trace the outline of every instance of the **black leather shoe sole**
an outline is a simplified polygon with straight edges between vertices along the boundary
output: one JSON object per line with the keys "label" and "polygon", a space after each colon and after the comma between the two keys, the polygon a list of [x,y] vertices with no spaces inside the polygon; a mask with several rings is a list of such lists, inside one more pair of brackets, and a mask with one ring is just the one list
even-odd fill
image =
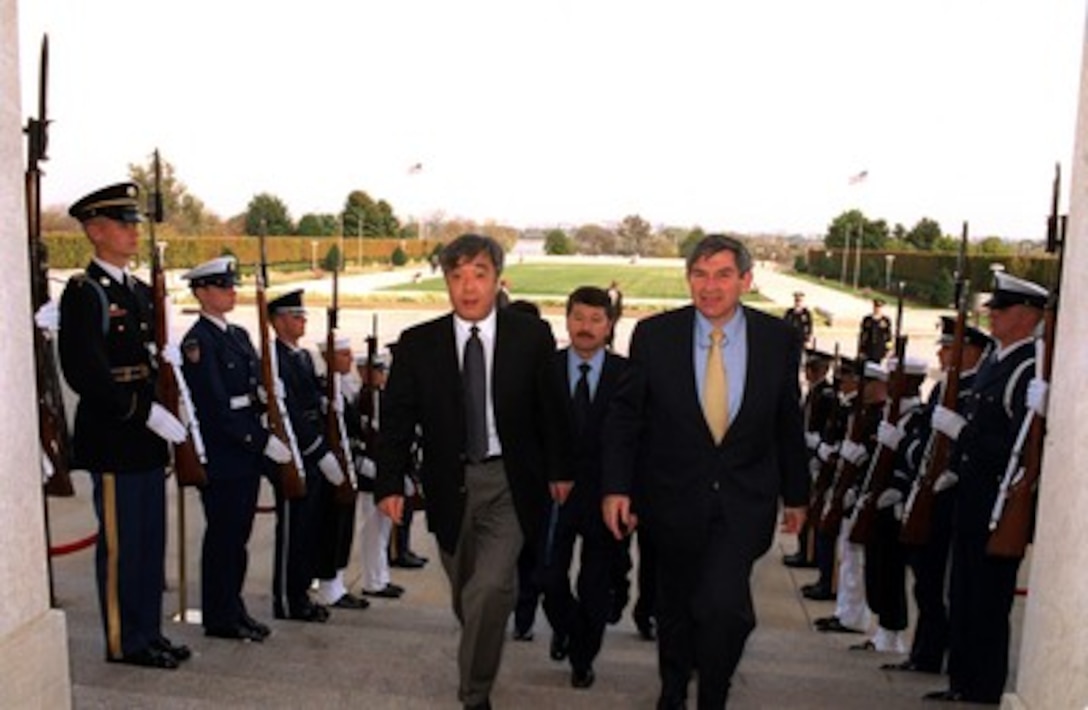
{"label": "black leather shoe sole", "polygon": [[263,642],[265,637],[255,630],[245,626],[240,625],[231,627],[210,627],[205,629],[205,636],[209,637],[229,640],[250,641],[258,643]]}
{"label": "black leather shoe sole", "polygon": [[173,670],[179,668],[179,662],[171,655],[162,651],[149,648],[138,652],[126,655],[120,658],[108,658],[108,662],[151,668]]}
{"label": "black leather shoe sole", "polygon": [[359,597],[349,594],[345,594],[332,604],[333,607],[344,609],[361,610],[367,609],[370,605],[368,601]]}
{"label": "black leather shoe sole", "polygon": [[556,633],[552,638],[549,653],[552,660],[557,661],[562,661],[567,658],[569,646],[569,641],[567,637]]}
{"label": "black leather shoe sole", "polygon": [[584,671],[573,670],[571,677],[571,686],[580,689],[588,689],[594,684],[595,678],[595,673],[591,668]]}
{"label": "black leather shoe sole", "polygon": [[183,644],[175,644],[163,636],[160,640],[152,645],[154,649],[172,656],[176,660],[180,662],[189,660],[192,655],[191,649]]}

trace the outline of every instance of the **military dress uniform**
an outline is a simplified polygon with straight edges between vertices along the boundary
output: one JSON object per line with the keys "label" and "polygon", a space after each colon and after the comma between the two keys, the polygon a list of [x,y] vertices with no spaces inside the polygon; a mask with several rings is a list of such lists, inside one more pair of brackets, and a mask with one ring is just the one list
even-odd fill
{"label": "military dress uniform", "polygon": [[[207,484],[200,489],[206,524],[201,556],[202,625],[209,636],[261,641],[268,633],[268,627],[251,618],[241,595],[249,562],[247,547],[253,525],[269,433],[261,423],[257,389],[261,375],[259,357],[245,328],[202,313],[182,339],[183,371],[200,422],[206,453]],[[208,285],[233,286],[238,282],[231,258],[219,258],[203,264],[184,275],[192,288]]]}
{"label": "military dress uniform", "polygon": [[[807,389],[802,404],[806,444],[809,453],[810,471],[814,480],[819,470],[819,461],[816,457],[816,450],[821,440],[821,436],[836,405],[836,395],[834,387],[827,379],[825,374],[823,378],[807,382]],[[817,522],[807,517],[805,523],[798,535],[798,552],[784,557],[784,562],[787,566],[800,567],[815,567],[814,533],[813,526]],[[831,354],[813,349],[806,349],[806,378],[813,377],[829,364],[833,358]]]}
{"label": "military dress uniform", "polygon": [[[173,646],[161,633],[163,578],[166,535],[165,468],[169,455],[167,442],[149,428],[148,421],[155,403],[155,316],[150,287],[118,267],[96,259],[69,280],[60,302],[59,354],[64,376],[79,398],[75,416],[73,466],[91,472],[94,506],[99,522],[95,564],[99,605],[106,638],[107,660],[161,668],[174,668],[190,655],[187,648]],[[129,223],[141,221],[136,185],[123,182],[94,192],[75,203],[68,212],[82,222],[98,216]]]}
{"label": "military dress uniform", "polygon": [[785,312],[782,318],[797,330],[803,344],[807,344],[813,336],[813,319],[810,309],[800,303],[800,298],[804,296],[799,291],[793,295],[797,301],[796,305]]}
{"label": "military dress uniform", "polygon": [[[298,499],[287,500],[278,481],[274,487],[276,502],[276,544],[273,580],[273,613],[276,618],[323,622],[328,618],[328,609],[311,601],[308,592],[316,571],[317,533],[320,515],[320,489],[324,479],[317,463],[330,452],[323,435],[322,391],[309,350],[290,346],[277,337],[275,344],[278,374],[283,383],[287,413],[295,438],[295,445],[303,460],[306,494]],[[282,309],[302,310],[302,290],[295,290],[267,303],[270,315]]]}
{"label": "military dress uniform", "polygon": [[[860,329],[858,347],[858,354],[867,358],[868,360],[878,362],[882,361],[889,351],[893,338],[891,321],[885,314],[877,315],[875,313],[864,316]],[[874,299],[874,306],[883,306],[885,302],[881,299]]]}

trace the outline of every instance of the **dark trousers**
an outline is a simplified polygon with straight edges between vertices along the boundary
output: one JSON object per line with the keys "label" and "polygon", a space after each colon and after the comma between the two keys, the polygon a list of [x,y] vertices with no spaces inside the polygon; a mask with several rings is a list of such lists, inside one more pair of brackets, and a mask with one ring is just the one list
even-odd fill
{"label": "dark trousers", "polygon": [[206,524],[202,545],[201,576],[202,623],[205,628],[222,629],[238,626],[248,614],[241,595],[248,567],[248,555],[247,546],[253,526],[260,480],[256,470],[250,476],[230,477],[216,476],[212,470],[207,485],[200,489]]}
{"label": "dark trousers", "polygon": [[120,474],[92,472],[94,508],[100,524],[95,560],[99,605],[106,637],[108,658],[117,659],[146,650],[161,638],[162,600],[164,585],[165,528],[166,522],[164,469],[160,467],[142,471],[128,471]]}
{"label": "dark trousers", "polygon": [[662,683],[659,708],[683,707],[687,692],[687,686],[693,671],[698,675],[698,709],[724,708],[733,674],[741,658],[746,641],[756,623],[750,588],[750,576],[753,561],[746,551],[749,546],[734,538],[740,533],[731,530],[720,514],[711,523],[704,544],[693,550],[670,546],[664,539],[657,543],[657,600],[659,671]]}
{"label": "dark trousers", "polygon": [[931,538],[925,545],[908,549],[908,560],[915,580],[913,592],[918,614],[910,656],[910,660],[921,669],[938,672],[942,670],[948,645],[949,625],[946,584],[948,579],[948,565],[951,540],[951,526],[953,494],[938,494],[934,503]]}
{"label": "dark trousers", "polygon": [[337,488],[322,477],[317,493],[315,532],[315,575],[318,579],[327,580],[335,578],[338,571],[347,567],[354,535],[356,505],[345,505],[337,502]]}
{"label": "dark trousers", "polygon": [[953,540],[950,591],[950,647],[949,662],[950,688],[963,694],[971,701],[998,703],[1004,690],[1008,670],[1008,655],[1010,635],[1009,617],[1014,599],[1017,575],[1021,560],[987,556],[985,549],[988,538],[988,530],[958,530]]}
{"label": "dark trousers", "polygon": [[908,619],[906,592],[906,559],[904,546],[899,541],[901,526],[894,516],[894,506],[876,512],[873,524],[872,539],[865,547],[865,570],[866,602],[878,619],[880,627],[893,631],[906,630]]}
{"label": "dark trousers", "polygon": [[[604,524],[596,495],[579,496],[577,485],[567,502],[559,507],[545,569],[544,610],[554,631],[569,637],[569,655],[572,667],[580,672],[589,669],[600,650],[610,610],[612,572],[619,549],[619,544]],[[569,575],[576,541],[580,535],[582,541],[576,596],[572,593]]]}
{"label": "dark trousers", "polygon": [[655,603],[657,582],[654,546],[648,540],[647,534],[644,529],[638,529],[634,535],[626,537],[620,542],[614,554],[611,577],[611,593],[613,609],[624,609],[629,599],[630,582],[627,575],[634,566],[630,549],[632,539],[636,540],[639,559],[637,574],[637,599],[631,615],[637,624],[644,625],[656,616]]}
{"label": "dark trousers", "polygon": [[545,558],[548,545],[549,530],[553,528],[550,505],[545,520],[536,528],[537,536],[525,541],[519,553],[517,561],[517,580],[518,588],[514,614],[515,629],[522,634],[533,630],[537,609],[545,592],[546,582]]}
{"label": "dark trousers", "polygon": [[286,500],[279,485],[275,485],[276,519],[275,537],[276,541],[273,578],[273,611],[276,616],[301,613],[312,605],[307,593],[314,576],[314,557],[319,496],[317,492],[320,488],[323,478],[319,472],[306,469],[306,496],[297,499]]}

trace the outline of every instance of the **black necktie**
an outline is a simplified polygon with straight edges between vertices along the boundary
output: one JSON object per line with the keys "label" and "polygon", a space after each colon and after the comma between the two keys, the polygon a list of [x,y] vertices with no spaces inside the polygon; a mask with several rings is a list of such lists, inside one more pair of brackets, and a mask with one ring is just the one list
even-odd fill
{"label": "black necktie", "polygon": [[470,336],[464,347],[462,374],[466,417],[466,438],[465,451],[471,461],[478,462],[486,458],[488,450],[488,439],[486,423],[486,376],[483,346],[477,326],[472,326]]}
{"label": "black necktie", "polygon": [[575,387],[572,400],[575,427],[578,433],[583,432],[587,423],[591,402],[588,375],[591,369],[590,364],[584,362],[579,365],[580,375]]}

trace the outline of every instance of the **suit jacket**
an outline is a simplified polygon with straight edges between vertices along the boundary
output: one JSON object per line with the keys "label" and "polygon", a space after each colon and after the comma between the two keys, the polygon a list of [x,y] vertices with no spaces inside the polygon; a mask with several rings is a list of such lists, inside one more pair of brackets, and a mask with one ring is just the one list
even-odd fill
{"label": "suit jacket", "polygon": [[[375,500],[404,493],[404,477],[413,467],[411,448],[419,426],[423,459],[419,474],[425,494],[428,525],[444,552],[455,553],[465,502],[464,468],[466,460],[463,392],[452,313],[405,330],[399,340],[382,402],[381,435],[377,441]],[[538,317],[498,308],[491,378],[492,404],[506,472],[520,524],[530,540],[549,502],[548,480],[564,480],[567,475],[562,468],[562,406],[550,372],[556,344],[547,324]]]}
{"label": "suit jacket", "polygon": [[[83,273],[70,278],[61,299],[61,327],[59,335],[59,350],[62,369],[67,382],[79,396],[74,425],[74,465],[91,471],[108,472],[141,471],[165,465],[168,458],[167,444],[145,426],[155,395],[156,361],[150,356],[155,336],[155,320],[150,288],[139,280],[131,288],[115,280],[94,261]],[[147,373],[143,376],[137,375],[140,367]]]}
{"label": "suit jacket", "polygon": [[779,497],[789,506],[803,506],[808,502],[809,491],[798,376],[800,345],[794,329],[782,320],[745,307],[748,356],[744,399],[721,444],[716,444],[706,424],[699,400],[693,361],[695,309],[691,305],[642,320],[633,332],[630,350],[631,367],[614,399],[605,428],[604,494],[632,494],[643,525],[663,546],[690,549],[703,544],[715,509],[720,509],[738,541],[753,560],[765,552],[774,536]]}
{"label": "suit jacket", "polygon": [[568,446],[567,451],[568,457],[566,465],[570,479],[574,481],[572,495],[583,501],[593,500],[596,513],[600,516],[599,508],[601,484],[603,429],[610,402],[616,391],[622,375],[628,367],[628,359],[610,352],[606,352],[583,432],[574,431],[573,399],[571,395],[574,384],[570,379],[568,368],[568,347],[556,352],[554,358],[554,371],[565,401]]}

